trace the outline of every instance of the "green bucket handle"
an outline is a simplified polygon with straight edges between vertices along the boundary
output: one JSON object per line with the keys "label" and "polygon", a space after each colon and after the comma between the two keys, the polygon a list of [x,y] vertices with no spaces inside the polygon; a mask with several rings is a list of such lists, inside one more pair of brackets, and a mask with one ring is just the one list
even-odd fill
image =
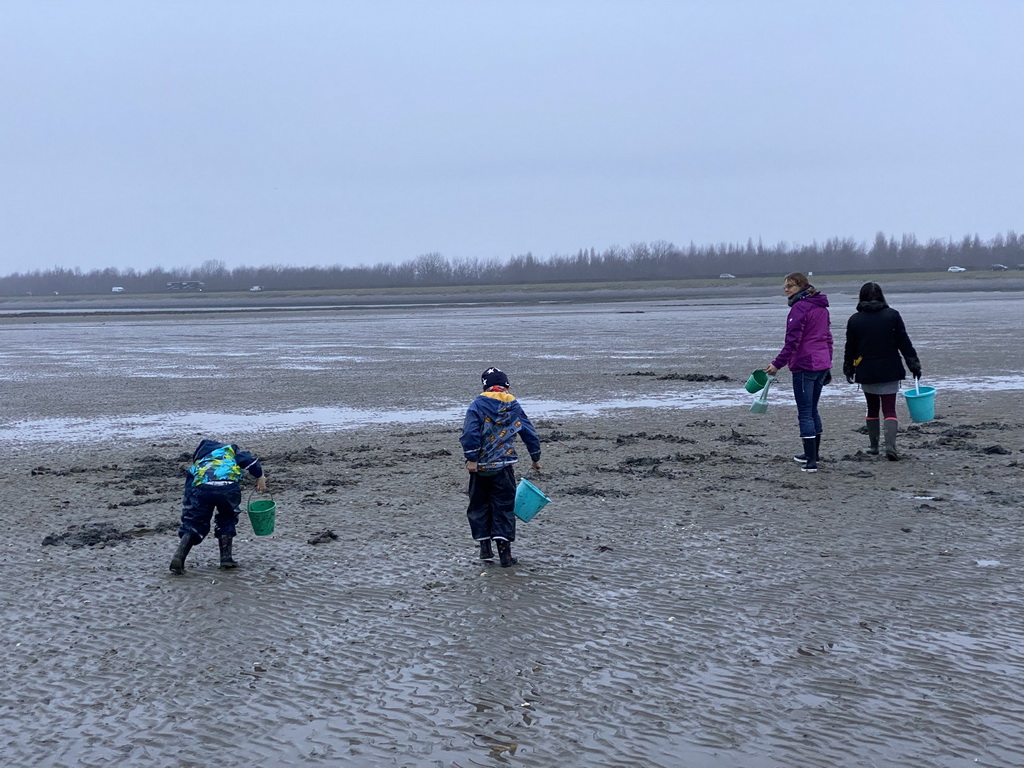
{"label": "green bucket handle", "polygon": [[[253,488],[250,493],[247,500],[246,505],[246,509],[247,511],[252,502],[253,495],[257,493],[257,489]],[[259,493],[269,496],[269,501],[274,501],[273,494],[271,491],[267,490]]]}

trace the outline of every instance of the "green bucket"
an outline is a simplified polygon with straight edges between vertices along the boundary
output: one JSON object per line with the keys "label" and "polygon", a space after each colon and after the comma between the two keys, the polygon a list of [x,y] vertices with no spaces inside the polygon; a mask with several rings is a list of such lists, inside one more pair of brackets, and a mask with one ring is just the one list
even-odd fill
{"label": "green bucket", "polygon": [[749,393],[754,394],[762,390],[766,385],[770,377],[764,370],[756,370],[749,377],[744,386]]}
{"label": "green bucket", "polygon": [[250,500],[247,506],[248,516],[254,532],[258,536],[265,536],[273,533],[275,526],[276,503],[273,499],[252,501],[250,496]]}
{"label": "green bucket", "polygon": [[524,478],[519,481],[516,492],[514,511],[515,516],[524,522],[528,522],[545,506],[551,501],[548,497],[529,481]]}

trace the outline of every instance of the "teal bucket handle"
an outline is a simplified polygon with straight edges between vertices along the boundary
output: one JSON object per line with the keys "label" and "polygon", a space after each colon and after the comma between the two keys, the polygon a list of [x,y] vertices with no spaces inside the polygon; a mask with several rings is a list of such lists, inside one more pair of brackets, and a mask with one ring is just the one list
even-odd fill
{"label": "teal bucket handle", "polygon": [[760,391],[758,396],[751,405],[749,410],[753,413],[762,414],[767,412],[768,406],[767,396],[771,386],[776,377],[772,375],[768,375],[767,380],[764,386]]}

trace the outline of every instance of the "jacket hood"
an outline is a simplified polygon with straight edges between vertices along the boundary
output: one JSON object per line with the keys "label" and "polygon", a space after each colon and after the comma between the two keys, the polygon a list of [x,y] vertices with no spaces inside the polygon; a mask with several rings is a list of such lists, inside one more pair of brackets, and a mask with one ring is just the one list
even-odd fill
{"label": "jacket hood", "polygon": [[218,449],[228,444],[208,439],[203,439],[195,451],[192,458],[193,462],[194,462],[208,455]]}
{"label": "jacket hood", "polygon": [[822,293],[814,293],[816,294],[804,296],[798,300],[812,305],[827,308],[830,306],[826,295]]}
{"label": "jacket hood", "polygon": [[483,392],[478,396],[477,400],[480,406],[490,413],[497,413],[510,404],[516,401],[515,396],[508,392]]}
{"label": "jacket hood", "polygon": [[864,301],[857,304],[856,311],[861,312],[877,312],[888,307],[887,303],[880,301]]}

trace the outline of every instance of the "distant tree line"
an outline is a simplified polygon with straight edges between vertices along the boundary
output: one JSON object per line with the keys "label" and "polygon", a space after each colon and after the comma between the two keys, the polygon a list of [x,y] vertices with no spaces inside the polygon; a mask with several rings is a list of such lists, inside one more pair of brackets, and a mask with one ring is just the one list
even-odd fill
{"label": "distant tree line", "polygon": [[227,269],[222,261],[209,260],[197,268],[134,270],[103,269],[86,272],[58,267],[15,274],[0,278],[0,295],[74,295],[110,293],[115,285],[132,294],[180,291],[182,283],[202,283],[202,291],[243,291],[259,285],[266,290],[293,290],[428,287],[663,280],[717,277],[724,272],[740,277],[778,275],[794,271],[822,273],[881,273],[940,270],[954,264],[971,270],[990,269],[994,263],[1014,268],[1024,263],[1024,238],[1011,231],[984,242],[976,234],[958,241],[933,239],[922,244],[911,234],[898,239],[878,233],[871,245],[837,237],[818,244],[790,246],[783,242],[770,248],[749,239],[746,243],[680,247],[664,241],[610,247],[601,252],[584,248],[573,254],[538,258],[529,253],[505,259],[447,258],[439,253],[428,253],[398,264],[381,263],[371,266],[302,267],[281,265]]}

